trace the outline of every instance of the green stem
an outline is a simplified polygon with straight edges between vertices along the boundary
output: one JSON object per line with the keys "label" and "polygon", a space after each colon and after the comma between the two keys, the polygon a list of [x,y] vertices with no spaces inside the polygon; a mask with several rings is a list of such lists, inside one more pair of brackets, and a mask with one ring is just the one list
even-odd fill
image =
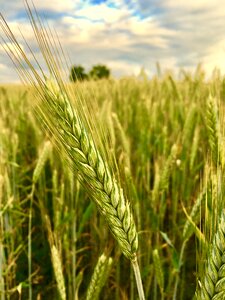
{"label": "green stem", "polygon": [[132,263],[133,268],[135,276],[136,282],[137,287],[139,296],[139,300],[145,300],[145,298],[142,282],[141,278],[140,271],[138,263],[137,258],[136,259],[131,261]]}
{"label": "green stem", "polygon": [[183,243],[181,249],[179,260],[179,269],[176,275],[176,278],[174,291],[173,296],[173,300],[176,300],[177,298],[177,292],[180,279],[180,273],[183,262],[184,251],[187,243],[187,238]]}
{"label": "green stem", "polygon": [[29,300],[32,300],[32,215],[33,199],[34,191],[35,187],[33,183],[32,188],[32,190],[30,196],[30,202],[29,215],[28,232],[28,272],[29,290]]}

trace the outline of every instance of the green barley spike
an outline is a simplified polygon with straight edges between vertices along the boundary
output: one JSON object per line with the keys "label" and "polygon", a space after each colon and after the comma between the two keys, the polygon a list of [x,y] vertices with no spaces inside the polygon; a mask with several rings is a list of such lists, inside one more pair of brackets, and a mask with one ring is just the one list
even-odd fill
{"label": "green barley spike", "polygon": [[35,168],[33,174],[33,183],[35,184],[38,180],[44,167],[46,162],[49,157],[49,156],[51,149],[51,145],[50,141],[46,141],[43,148],[38,160]]}
{"label": "green barley spike", "polygon": [[159,254],[157,249],[154,249],[153,252],[153,261],[156,277],[158,285],[160,289],[162,295],[163,295],[164,289],[164,277],[163,270]]}
{"label": "green barley spike", "polygon": [[103,287],[104,286],[109,275],[109,274],[112,264],[113,261],[111,257],[108,257],[103,253],[99,258],[90,282],[87,293],[86,300],[97,300],[99,299],[99,295]]}
{"label": "green barley spike", "polygon": [[111,172],[107,163],[102,157],[100,153],[96,147],[91,135],[86,130],[80,118],[67,97],[52,81],[48,81],[44,93],[45,98],[38,110],[45,120],[50,131],[53,132],[55,141],[62,146],[65,151],[72,169],[77,169],[90,191],[94,200],[97,205],[99,210],[108,222],[111,231],[118,242],[124,254],[131,260],[135,260],[138,245],[137,234],[131,210],[125,198],[123,191],[113,173]]}
{"label": "green barley spike", "polygon": [[[206,192],[204,189],[204,191],[200,193],[195,202],[190,214],[190,217],[193,221],[194,222],[199,219],[200,214],[201,210],[201,206],[204,201],[205,201],[205,196]],[[186,240],[190,238],[194,231],[192,226],[189,220],[186,220],[185,225],[184,223],[183,234],[183,239]]]}
{"label": "green barley spike", "polygon": [[216,232],[212,243],[209,250],[208,255],[207,261],[205,267],[205,271],[203,277],[199,282],[196,291],[194,300],[204,300],[202,299],[208,300],[208,299],[212,300],[225,299],[225,271],[224,273],[225,265],[225,211],[223,211],[219,223],[218,228]]}
{"label": "green barley spike", "polygon": [[55,245],[52,245],[51,248],[51,252],[53,267],[57,284],[57,286],[60,296],[61,300],[66,300],[66,292],[64,278],[63,273],[61,260],[59,252]]}
{"label": "green barley spike", "polygon": [[207,126],[209,144],[211,149],[212,157],[213,162],[215,166],[223,164],[222,163],[222,154],[221,143],[220,126],[218,118],[218,109],[216,101],[217,100],[210,95],[207,100],[207,104],[206,115],[205,120],[206,118],[206,128]]}
{"label": "green barley spike", "polygon": [[173,164],[174,166],[177,156],[178,150],[178,146],[175,144],[174,144],[171,149],[171,152],[166,162],[162,171],[162,173],[160,177],[159,188],[162,191],[167,190],[169,185],[169,179],[171,175]]}

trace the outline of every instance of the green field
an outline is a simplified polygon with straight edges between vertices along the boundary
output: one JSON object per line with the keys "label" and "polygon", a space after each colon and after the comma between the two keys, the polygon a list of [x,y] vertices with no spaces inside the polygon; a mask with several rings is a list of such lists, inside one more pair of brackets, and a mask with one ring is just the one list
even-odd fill
{"label": "green field", "polygon": [[[109,164],[113,168],[129,202],[137,228],[139,244],[137,253],[146,299],[178,299],[185,300],[192,299],[198,286],[202,292],[197,299],[224,299],[224,285],[225,221],[220,219],[224,206],[224,127],[225,79],[216,71],[210,79],[206,79],[203,71],[199,67],[193,75],[182,71],[177,79],[170,73],[159,75],[150,80],[144,76],[79,83],[70,86],[74,91],[74,98],[84,99],[89,113],[83,123],[90,121],[93,136],[100,148],[104,148]],[[0,86],[0,277],[0,300],[13,299],[85,299],[95,266],[102,253],[112,258],[112,265],[105,271],[102,284],[97,280],[94,284],[101,287],[99,299],[105,300],[138,299],[134,275],[130,261],[123,255],[99,210],[92,200],[92,196],[76,170],[72,168],[63,151],[45,131],[34,108],[35,100],[33,90],[22,86]],[[92,299],[98,299],[97,292],[93,292]]]}

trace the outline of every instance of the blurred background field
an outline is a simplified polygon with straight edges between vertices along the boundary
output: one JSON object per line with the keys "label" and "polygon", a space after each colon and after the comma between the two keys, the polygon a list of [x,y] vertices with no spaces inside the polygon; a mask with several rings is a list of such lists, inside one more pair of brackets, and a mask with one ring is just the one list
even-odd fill
{"label": "blurred background field", "polygon": [[[191,299],[194,295],[198,280],[204,272],[204,262],[208,243],[212,240],[223,203],[223,149],[224,137],[223,132],[225,89],[225,78],[216,70],[210,79],[205,79],[204,73],[199,67],[193,75],[181,71],[179,79],[175,79],[171,73],[160,74],[149,80],[143,73],[138,77],[130,77],[117,80],[112,79],[74,83],[70,85],[92,105],[93,100],[98,104],[97,109],[92,112],[105,127],[112,151],[116,156],[121,173],[121,181],[131,205],[137,226],[139,239],[139,248],[138,255],[146,299]],[[0,299],[29,299],[29,292],[32,288],[33,299],[60,299],[59,282],[54,274],[53,248],[57,249],[59,269],[62,270],[67,299],[84,299],[94,268],[101,253],[105,252],[113,256],[113,263],[107,281],[101,292],[100,300],[125,299],[137,300],[137,294],[130,262],[123,256],[102,218],[83,187],[78,182],[76,173],[72,172],[44,134],[32,108],[34,97],[31,90],[23,86],[2,86],[0,88],[0,285]]]}

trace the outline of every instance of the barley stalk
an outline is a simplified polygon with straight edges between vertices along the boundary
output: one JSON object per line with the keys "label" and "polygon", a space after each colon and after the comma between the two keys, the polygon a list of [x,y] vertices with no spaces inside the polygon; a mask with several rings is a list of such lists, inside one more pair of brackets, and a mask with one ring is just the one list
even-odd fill
{"label": "barley stalk", "polygon": [[33,172],[32,181],[33,181],[32,188],[30,195],[29,219],[28,226],[28,264],[29,284],[29,300],[33,299],[32,298],[32,220],[33,200],[34,192],[35,188],[35,184],[36,184],[44,168],[46,162],[49,156],[49,154],[51,147],[51,143],[49,141],[45,142],[45,143],[43,148],[38,159],[36,166]]}
{"label": "barley stalk", "polygon": [[4,277],[5,265],[5,252],[3,242],[3,236],[4,232],[3,227],[3,194],[4,178],[2,174],[0,174],[0,300],[5,300],[5,281]]}

